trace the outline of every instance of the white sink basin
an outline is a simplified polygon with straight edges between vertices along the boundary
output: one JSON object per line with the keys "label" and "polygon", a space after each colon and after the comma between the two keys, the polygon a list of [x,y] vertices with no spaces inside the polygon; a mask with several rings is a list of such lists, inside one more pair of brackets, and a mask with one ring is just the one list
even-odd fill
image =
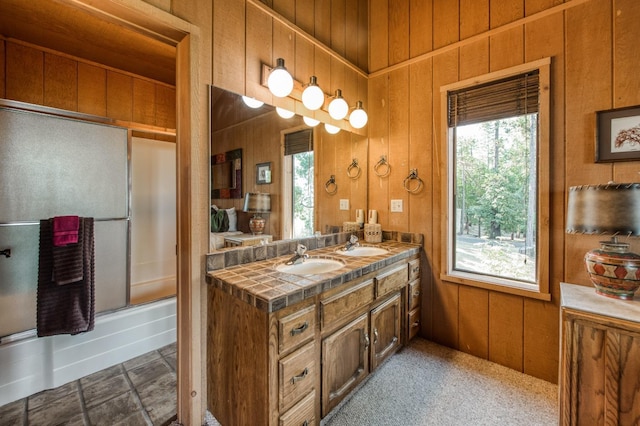
{"label": "white sink basin", "polygon": [[358,246],[346,251],[342,248],[336,250],[336,253],[346,256],[373,256],[382,255],[388,253],[388,250],[379,247],[367,246]]}
{"label": "white sink basin", "polygon": [[325,258],[309,258],[304,260],[304,262],[290,265],[286,264],[280,264],[275,267],[276,271],[300,275],[305,275],[320,274],[330,272],[341,268],[345,265],[342,261]]}

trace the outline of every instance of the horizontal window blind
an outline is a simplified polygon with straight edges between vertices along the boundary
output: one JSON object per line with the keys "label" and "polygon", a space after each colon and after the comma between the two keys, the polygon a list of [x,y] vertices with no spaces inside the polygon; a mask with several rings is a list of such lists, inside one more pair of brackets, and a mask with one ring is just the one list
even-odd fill
{"label": "horizontal window blind", "polygon": [[476,123],[538,112],[539,72],[535,70],[527,73],[488,83],[448,92],[448,126],[452,127]]}
{"label": "horizontal window blind", "polygon": [[313,132],[311,128],[302,130],[286,134],[285,135],[284,147],[285,155],[291,155],[305,152],[309,151],[313,151]]}

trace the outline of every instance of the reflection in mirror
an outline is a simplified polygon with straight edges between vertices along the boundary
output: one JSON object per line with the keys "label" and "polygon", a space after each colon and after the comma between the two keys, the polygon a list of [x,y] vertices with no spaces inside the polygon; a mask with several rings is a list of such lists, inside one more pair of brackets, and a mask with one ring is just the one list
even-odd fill
{"label": "reflection in mirror", "polygon": [[[210,171],[212,216],[220,223],[223,209],[229,219],[229,226],[216,227],[217,232],[211,232],[210,251],[231,247],[260,244],[273,240],[293,238],[293,213],[297,200],[305,200],[304,205],[312,207],[312,217],[303,231],[309,234],[335,232],[346,222],[355,221],[355,213],[357,209],[367,210],[367,167],[368,145],[366,137],[342,130],[337,134],[329,134],[323,125],[309,127],[298,114],[286,119],[277,114],[274,107],[265,105],[255,108],[249,108],[240,96],[212,86],[211,91],[211,143],[212,167]],[[297,132],[307,135],[312,134],[312,161],[306,164],[307,176],[314,184],[306,190],[302,189],[295,195],[295,172],[292,165],[291,155],[285,155],[286,139]],[[253,235],[248,227],[252,214],[243,211],[243,198],[246,193],[268,193],[271,197],[271,212],[262,215],[267,220],[262,235]],[[233,190],[222,188],[227,181],[233,187],[232,166],[225,161],[215,162],[214,155],[240,152],[240,170],[238,179]],[[261,165],[269,164],[270,179],[265,179],[259,175]],[[350,167],[355,160],[362,172],[356,175]],[[324,185],[332,176],[335,183],[329,192]],[[226,196],[233,191],[240,191],[239,198]]]}
{"label": "reflection in mirror", "polygon": [[211,198],[242,198],[242,149],[235,149],[230,151],[213,154],[211,156]]}

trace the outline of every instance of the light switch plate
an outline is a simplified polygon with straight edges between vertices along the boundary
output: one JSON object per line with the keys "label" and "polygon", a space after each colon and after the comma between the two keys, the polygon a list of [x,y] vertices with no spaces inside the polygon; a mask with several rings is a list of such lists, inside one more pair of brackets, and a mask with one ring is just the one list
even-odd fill
{"label": "light switch plate", "polygon": [[349,210],[349,200],[347,199],[340,199],[340,210]]}
{"label": "light switch plate", "polygon": [[399,199],[393,200],[392,198],[391,203],[391,212],[402,212],[403,210],[403,200],[397,200]]}

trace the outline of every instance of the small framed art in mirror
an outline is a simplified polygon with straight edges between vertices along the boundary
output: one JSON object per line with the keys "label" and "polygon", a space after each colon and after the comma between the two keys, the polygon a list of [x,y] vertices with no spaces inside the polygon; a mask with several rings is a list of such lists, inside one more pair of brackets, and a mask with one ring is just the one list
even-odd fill
{"label": "small framed art in mirror", "polygon": [[267,162],[265,163],[260,163],[256,165],[256,184],[271,184],[271,162]]}

